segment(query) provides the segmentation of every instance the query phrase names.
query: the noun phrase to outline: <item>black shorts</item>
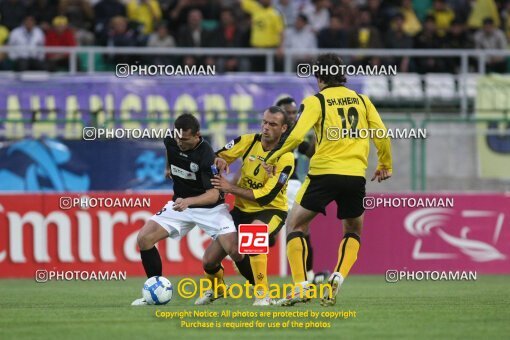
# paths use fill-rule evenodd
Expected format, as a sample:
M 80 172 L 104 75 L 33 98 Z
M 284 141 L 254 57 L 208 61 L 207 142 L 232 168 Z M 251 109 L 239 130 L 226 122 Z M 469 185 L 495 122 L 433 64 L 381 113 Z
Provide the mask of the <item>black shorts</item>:
M 306 209 L 325 214 L 326 206 L 334 200 L 337 204 L 337 215 L 338 219 L 355 218 L 361 216 L 364 211 L 363 201 L 366 193 L 365 189 L 366 181 L 364 177 L 359 176 L 337 175 L 308 175 L 297 195 L 296 202 Z
M 240 224 L 251 224 L 255 220 L 259 220 L 268 225 L 269 233 L 269 245 L 273 246 L 275 242 L 275 237 L 280 230 L 283 226 L 287 217 L 287 212 L 285 211 L 274 209 L 269 209 L 258 212 L 250 213 L 244 212 L 236 207 L 230 211 L 230 213 L 233 219 L 235 225 L 237 229 Z

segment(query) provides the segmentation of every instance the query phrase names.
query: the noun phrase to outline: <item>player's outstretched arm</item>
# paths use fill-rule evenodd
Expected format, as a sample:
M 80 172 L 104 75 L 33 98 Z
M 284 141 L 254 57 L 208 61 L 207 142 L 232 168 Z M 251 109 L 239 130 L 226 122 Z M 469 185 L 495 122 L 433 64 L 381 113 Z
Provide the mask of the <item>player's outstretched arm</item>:
M 378 165 L 373 177 L 372 181 L 376 179 L 380 182 L 390 178 L 392 174 L 392 165 L 391 142 L 389 137 L 380 138 L 374 137 L 373 141 L 376 147 L 378 156 Z M 378 130 L 383 130 L 385 131 L 384 135 L 387 136 L 387 130 L 380 116 L 372 102 L 365 96 L 363 96 L 367 109 L 367 120 L 369 129 Z M 375 134 L 376 137 L 378 134 Z
M 292 153 L 287 153 L 280 157 L 275 167 L 273 167 L 274 174 L 276 175 L 269 178 L 262 188 L 257 189 L 253 190 L 253 194 L 255 199 L 260 206 L 268 205 L 278 194 L 286 184 L 291 175 L 294 170 L 294 166 L 295 162 L 294 157 Z
M 203 194 L 198 196 L 185 198 L 177 198 L 174 203 L 173 209 L 177 211 L 182 211 L 190 207 L 197 207 L 204 206 L 216 203 L 219 198 L 219 191 L 216 189 L 209 189 Z
M 254 201 L 256 200 L 252 189 L 244 189 L 236 185 L 231 183 L 225 178 L 221 176 L 215 176 L 211 181 L 214 188 L 220 190 L 225 193 L 230 193 L 234 195 L 248 200 Z
M 372 181 L 377 180 L 380 184 L 380 182 L 390 178 L 392 176 L 391 172 L 385 169 L 380 169 L 382 170 L 377 169 L 379 170 L 376 170 L 371 180 Z

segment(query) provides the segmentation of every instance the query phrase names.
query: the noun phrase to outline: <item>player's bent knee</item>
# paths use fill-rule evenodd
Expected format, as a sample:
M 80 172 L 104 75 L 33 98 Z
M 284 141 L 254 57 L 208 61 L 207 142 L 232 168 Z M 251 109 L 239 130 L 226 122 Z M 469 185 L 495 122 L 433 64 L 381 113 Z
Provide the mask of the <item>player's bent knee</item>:
M 147 234 L 145 234 L 141 231 L 140 231 L 137 236 L 137 243 L 138 247 L 142 250 L 146 250 L 152 248 L 153 245 L 154 247 L 154 244 L 151 244 L 150 240 L 148 239 Z
M 208 272 L 212 271 L 221 266 L 221 260 L 217 260 L 219 259 L 212 253 L 206 251 L 203 256 L 202 261 L 202 266 L 205 272 Z
M 212 269 L 218 266 L 219 264 L 219 262 L 215 259 L 215 255 L 211 252 L 210 251 L 206 251 L 203 256 L 202 259 L 202 265 L 204 269 Z
M 146 250 L 152 248 L 159 240 L 164 238 L 168 236 L 166 231 L 154 222 L 149 220 L 146 223 L 139 232 L 137 236 L 137 244 L 141 250 Z
M 156 242 L 151 236 L 150 238 L 150 234 L 147 234 L 140 232 L 137 237 L 137 243 L 138 245 L 141 250 L 147 250 L 153 247 L 155 247 L 154 246 Z
M 308 232 L 308 228 L 306 226 L 302 226 L 293 224 L 287 225 L 286 223 L 286 234 L 288 235 L 293 232 L 302 232 L 306 234 Z
M 202 263 L 203 268 L 206 272 L 209 271 L 210 271 L 218 267 L 221 264 L 214 262 L 209 256 L 208 258 L 204 257 Z
M 361 216 L 356 218 L 349 219 L 345 219 L 343 224 L 344 226 L 344 232 L 347 233 L 353 233 L 357 234 L 361 237 L 362 227 L 362 220 Z

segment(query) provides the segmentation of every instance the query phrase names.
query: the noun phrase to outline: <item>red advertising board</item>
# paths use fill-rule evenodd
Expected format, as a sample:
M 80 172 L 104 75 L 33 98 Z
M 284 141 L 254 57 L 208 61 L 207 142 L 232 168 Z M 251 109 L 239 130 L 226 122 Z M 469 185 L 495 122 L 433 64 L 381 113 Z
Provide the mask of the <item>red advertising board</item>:
M 352 273 L 376 274 L 391 270 L 476 270 L 481 273 L 510 273 L 510 196 L 501 194 L 394 194 L 390 195 L 372 195 L 379 199 L 400 199 L 400 207 L 380 206 L 366 211 L 361 249 Z M 63 209 L 59 206 L 61 196 L 79 197 L 75 194 L 18 194 L 0 195 L 0 277 L 33 277 L 36 270 L 95 270 L 126 271 L 128 275 L 144 275 L 136 243 L 137 232 L 148 218 L 161 209 L 172 196 L 159 194 L 90 193 L 88 197 L 119 199 L 150 199 L 150 207 L 114 208 L 80 208 Z M 202 275 L 201 257 L 211 239 L 196 227 L 186 237 L 179 241 L 167 239 L 158 245 L 163 262 L 164 275 Z M 336 206 L 330 205 L 327 210 L 327 216 L 319 215 L 313 222 L 311 236 L 314 247 L 314 270 L 333 269 L 336 263 L 339 243 L 343 234 L 340 222 L 336 218 Z M 280 273 L 279 242 L 270 249 L 268 273 L 274 275 Z M 430 199 L 453 199 L 453 206 L 422 207 L 417 200 Z M 226 274 L 234 274 L 231 261 L 225 260 Z M 415 199 L 414 206 L 402 206 L 402 199 Z M 232 197 L 228 197 L 228 202 L 232 204 Z
M 69 207 L 67 198 L 72 200 L 84 196 L 75 194 L 14 194 L 0 195 L 0 277 L 33 277 L 36 270 L 126 271 L 127 275 L 144 275 L 136 240 L 137 232 L 152 215 L 157 212 L 171 199 L 171 195 L 139 193 L 135 194 L 94 192 L 85 194 L 90 199 L 103 200 L 108 207 L 87 207 L 81 206 Z M 180 241 L 168 239 L 159 243 L 158 248 L 162 258 L 164 275 L 203 275 L 201 259 L 205 249 L 211 240 L 209 236 L 196 227 Z M 279 273 L 279 252 L 278 243 L 270 250 L 268 273 L 274 275 Z M 224 260 L 226 274 L 235 274 L 231 260 Z M 130 201 L 133 207 L 110 207 L 120 200 Z M 150 206 L 142 205 L 143 199 L 150 200 Z M 232 205 L 232 196 L 226 200 Z
M 385 272 L 389 270 L 475 270 L 481 273 L 510 273 L 510 196 L 502 194 L 399 194 L 385 195 L 377 194 L 372 197 L 380 202 L 379 206 L 366 210 L 359 254 L 352 273 L 372 274 Z M 336 264 L 339 244 L 343 234 L 340 221 L 336 219 L 336 206 L 332 204 L 327 209 L 327 216 L 321 215 L 313 221 L 311 236 L 315 251 L 315 272 L 325 269 L 331 271 Z

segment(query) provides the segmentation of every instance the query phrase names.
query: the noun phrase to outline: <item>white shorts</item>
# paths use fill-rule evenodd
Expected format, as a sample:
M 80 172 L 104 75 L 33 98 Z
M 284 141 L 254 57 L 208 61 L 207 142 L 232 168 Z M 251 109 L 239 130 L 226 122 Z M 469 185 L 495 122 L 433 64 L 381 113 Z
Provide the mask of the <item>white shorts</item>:
M 297 194 L 302 184 L 299 180 L 294 179 L 290 179 L 288 182 L 287 191 L 288 204 L 288 208 L 289 212 L 291 210 L 295 200 Z
M 184 236 L 196 226 L 197 226 L 214 239 L 223 234 L 237 232 L 228 208 L 228 204 L 221 204 L 212 208 L 189 208 L 181 212 L 173 210 L 174 201 L 169 201 L 161 211 L 150 218 L 157 223 L 167 231 L 170 238 L 177 239 Z

